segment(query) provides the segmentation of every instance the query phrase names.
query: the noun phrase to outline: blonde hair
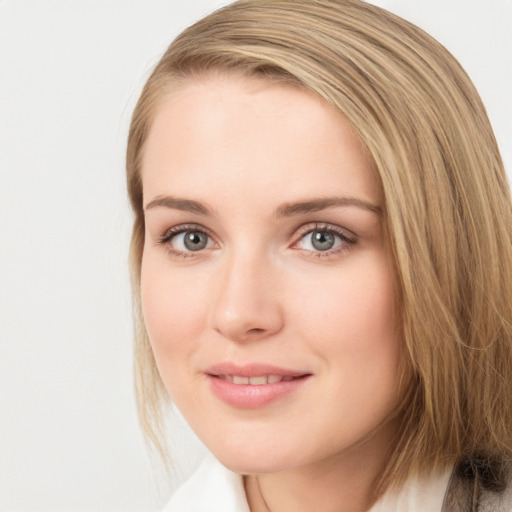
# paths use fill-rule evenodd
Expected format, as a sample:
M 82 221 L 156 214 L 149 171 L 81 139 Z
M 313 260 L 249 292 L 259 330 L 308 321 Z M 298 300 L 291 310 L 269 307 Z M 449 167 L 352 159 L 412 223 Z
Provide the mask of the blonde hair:
M 512 207 L 506 176 L 483 104 L 466 73 L 446 49 L 419 28 L 382 9 L 356 0 L 242 0 L 211 14 L 184 31 L 168 48 L 146 83 L 133 115 L 127 150 L 128 189 L 135 217 L 131 247 L 131 262 L 136 325 L 135 366 L 139 414 L 148 438 L 163 452 L 160 410 L 166 394 L 156 368 L 141 313 L 139 287 L 144 234 L 141 176 L 141 154 L 156 108 L 178 81 L 195 79 L 211 71 L 232 72 L 288 83 L 314 92 L 349 120 L 373 158 L 384 195 L 384 220 L 394 261 L 400 300 L 401 328 L 406 356 L 404 381 L 409 385 L 398 412 L 402 423 L 377 486 L 379 492 L 403 482 L 408 476 L 464 460 L 477 472 L 493 475 L 488 484 L 498 484 L 504 473 L 494 464 L 512 457 Z

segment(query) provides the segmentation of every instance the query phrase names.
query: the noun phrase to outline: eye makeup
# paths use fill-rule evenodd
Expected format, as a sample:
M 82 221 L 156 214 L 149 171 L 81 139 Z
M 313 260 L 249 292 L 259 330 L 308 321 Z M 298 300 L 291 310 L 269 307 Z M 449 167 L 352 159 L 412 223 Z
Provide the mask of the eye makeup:
M 311 222 L 300 227 L 293 235 L 293 242 L 289 247 L 295 251 L 302 251 L 307 257 L 322 258 L 332 258 L 347 252 L 357 243 L 358 237 L 350 231 L 337 225 L 323 222 Z M 204 256 L 205 251 L 220 247 L 210 230 L 201 225 L 192 223 L 177 225 L 167 229 L 163 235 L 158 238 L 156 244 L 164 247 L 172 257 L 187 258 Z

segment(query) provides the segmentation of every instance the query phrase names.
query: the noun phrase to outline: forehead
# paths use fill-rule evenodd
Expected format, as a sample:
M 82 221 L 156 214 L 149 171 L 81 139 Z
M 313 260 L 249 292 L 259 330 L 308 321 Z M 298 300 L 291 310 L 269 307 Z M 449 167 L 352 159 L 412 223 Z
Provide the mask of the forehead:
M 343 184 L 344 193 L 363 195 L 365 199 L 374 201 L 380 192 L 370 159 L 354 129 L 341 115 L 311 92 L 286 84 L 280 84 L 259 78 L 229 75 L 214 75 L 184 82 L 164 98 L 156 112 L 148 136 L 142 162 L 143 185 L 145 201 L 152 195 L 170 192 L 166 189 L 193 187 L 196 194 L 208 193 L 214 183 L 248 190 L 263 190 L 267 187 L 278 187 L 290 194 L 304 194 L 309 187 L 315 195 L 332 195 L 331 187 Z

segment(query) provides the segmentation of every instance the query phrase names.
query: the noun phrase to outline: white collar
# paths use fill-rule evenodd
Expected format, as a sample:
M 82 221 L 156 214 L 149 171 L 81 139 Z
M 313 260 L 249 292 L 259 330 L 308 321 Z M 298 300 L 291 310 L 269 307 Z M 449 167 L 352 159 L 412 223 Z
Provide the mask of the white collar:
M 245 493 L 242 476 L 229 470 L 216 460 L 212 454 L 208 454 L 200 466 L 186 482 L 176 491 L 167 505 L 161 512 L 250 512 Z M 398 493 L 388 492 L 372 507 L 371 512 L 437 512 L 441 510 L 452 469 L 450 468 L 444 472 L 420 480 L 411 478 Z
M 412 478 L 406 482 L 398 492 L 390 491 L 384 494 L 368 512 L 441 512 L 445 496 L 453 469 L 451 466 L 441 473 L 434 473 L 428 477 L 418 478 Z
M 242 476 L 227 469 L 209 452 L 199 467 L 185 483 L 176 491 L 167 505 L 162 512 L 250 512 L 245 493 Z

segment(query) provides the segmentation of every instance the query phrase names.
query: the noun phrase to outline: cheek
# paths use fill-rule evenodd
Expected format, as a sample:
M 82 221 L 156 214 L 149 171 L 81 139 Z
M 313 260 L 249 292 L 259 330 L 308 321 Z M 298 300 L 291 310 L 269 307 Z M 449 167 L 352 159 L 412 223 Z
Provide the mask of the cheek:
M 356 354 L 370 350 L 385 348 L 388 344 L 396 345 L 397 334 L 396 321 L 394 279 L 385 258 L 368 258 L 360 261 L 337 272 L 331 272 L 328 277 L 309 274 L 307 282 L 301 282 L 294 292 L 298 300 L 295 307 L 296 318 L 301 319 L 300 328 L 312 340 L 316 339 L 319 346 L 330 350 Z
M 346 267 L 343 272 L 333 273 L 330 280 L 322 279 L 323 287 L 313 287 L 310 282 L 306 288 L 317 291 L 302 297 L 303 306 L 297 305 L 297 337 L 302 336 L 328 370 L 325 374 L 329 380 L 329 385 L 347 404 L 347 411 L 365 402 L 373 403 L 377 408 L 386 407 L 397 398 L 397 388 L 401 347 L 396 318 L 395 286 L 393 276 L 386 259 L 378 258 L 367 261 L 362 260 L 352 267 Z
M 310 301 L 314 308 L 309 318 L 309 325 L 303 328 L 307 330 L 311 346 L 325 363 L 325 389 L 330 389 L 333 394 L 326 394 L 317 402 L 319 415 L 324 411 L 329 411 L 333 426 L 343 424 L 348 430 L 357 434 L 362 425 L 375 427 L 395 408 L 399 400 L 399 368 L 401 356 L 401 342 L 397 327 L 394 278 L 385 261 L 363 266 L 364 271 L 359 272 L 355 268 L 330 284 L 328 292 Z M 333 401 L 337 407 L 332 407 Z
M 150 255 L 143 257 L 141 275 L 141 299 L 145 323 L 158 367 L 162 375 L 166 374 L 166 370 L 172 363 L 180 360 L 179 356 L 183 356 L 188 351 L 192 350 L 194 345 L 191 340 L 198 339 L 200 332 L 204 329 L 205 303 L 200 299 L 209 296 L 205 292 L 204 281 L 196 277 L 190 279 L 185 272 L 171 272 L 167 265 L 157 256 Z

